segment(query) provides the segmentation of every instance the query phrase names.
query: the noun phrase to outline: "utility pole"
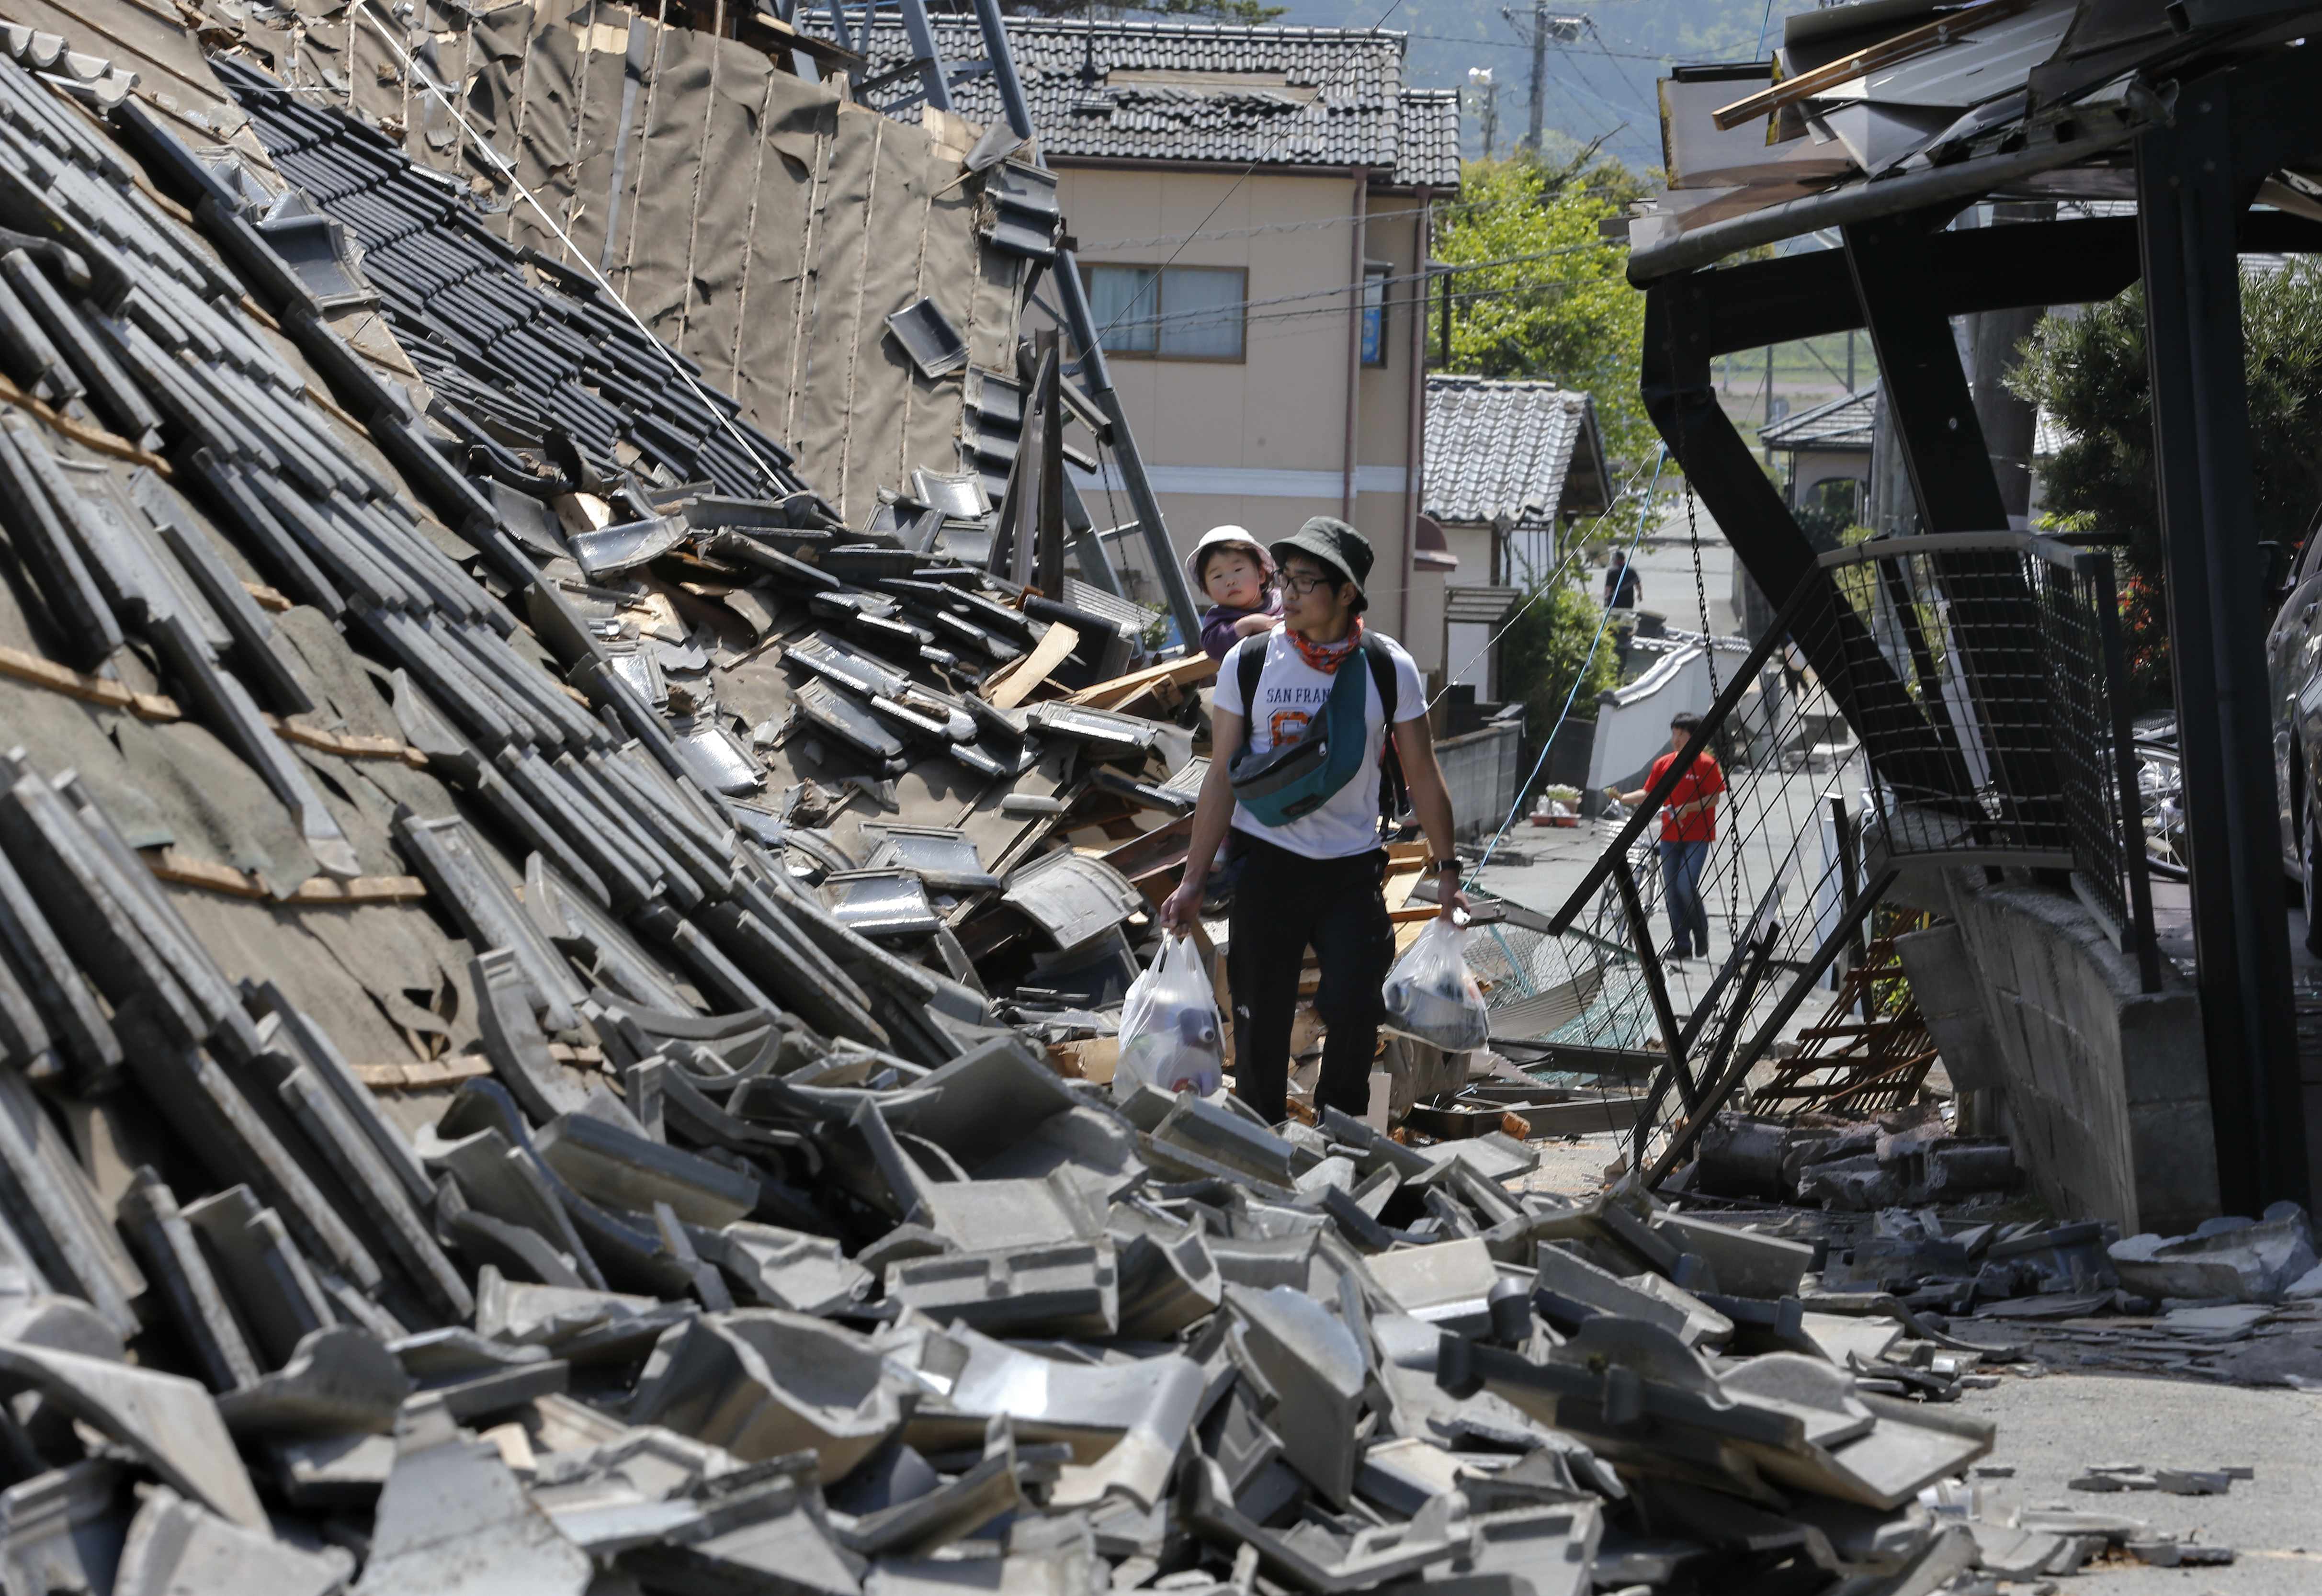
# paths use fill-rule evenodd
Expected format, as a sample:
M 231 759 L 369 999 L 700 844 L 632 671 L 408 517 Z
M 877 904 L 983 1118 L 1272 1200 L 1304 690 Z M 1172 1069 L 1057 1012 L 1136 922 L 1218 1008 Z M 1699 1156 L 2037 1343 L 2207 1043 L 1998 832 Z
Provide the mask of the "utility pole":
M 1552 41 L 1567 43 L 1577 39 L 1583 30 L 1593 25 L 1589 16 L 1550 13 L 1546 0 L 1534 0 L 1528 21 L 1511 7 L 1502 7 L 1502 15 L 1519 33 L 1525 36 L 1531 50 L 1528 132 L 1524 143 L 1537 158 L 1541 148 L 1548 45 Z
M 1534 0 L 1532 15 L 1529 118 L 1527 145 L 1536 160 L 1540 156 L 1542 131 L 1542 108 L 1549 32 L 1549 15 L 1546 0 Z
M 1469 68 L 1468 77 L 1471 87 L 1484 95 L 1483 122 L 1484 160 L 1495 159 L 1497 128 L 1496 96 L 1498 87 L 1492 70 L 1486 68 Z
M 1776 418 L 1776 403 L 1774 390 L 1774 346 L 1770 344 L 1766 347 L 1763 409 L 1760 432 L 1771 425 Z M 1764 450 L 1766 462 L 1769 467 L 1773 462 L 1773 450 L 1769 444 Z

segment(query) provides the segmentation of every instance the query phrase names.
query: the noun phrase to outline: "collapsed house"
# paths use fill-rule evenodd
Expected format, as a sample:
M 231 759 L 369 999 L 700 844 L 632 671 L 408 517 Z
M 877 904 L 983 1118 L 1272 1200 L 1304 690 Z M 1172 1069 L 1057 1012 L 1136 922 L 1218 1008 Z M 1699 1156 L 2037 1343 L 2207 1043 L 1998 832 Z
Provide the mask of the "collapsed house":
M 1990 1427 L 1930 1407 L 2010 1352 L 1960 1347 L 1888 1291 L 1815 1292 L 1819 1244 L 1672 1212 L 1635 1190 L 1580 1204 L 1515 1188 L 1538 1154 L 1503 1135 L 1417 1145 L 1339 1115 L 1270 1127 L 1216 1101 L 1073 1080 L 1129 978 L 1201 771 L 1200 661 L 1146 660 L 1150 617 L 1064 575 L 1060 497 L 943 452 L 903 417 L 842 490 L 825 462 L 873 435 L 745 397 L 596 274 L 510 231 L 410 150 L 455 154 L 422 114 L 355 115 L 249 63 L 249 32 L 194 39 L 142 12 L 107 32 L 7 27 L 0 87 L 0 1588 L 27 1591 L 1252 1590 L 1349 1591 L 1452 1578 L 1513 1596 L 1614 1587 L 1924 1590 L 1976 1565 L 2061 1569 L 2147 1527 L 2071 1513 L 1988 1533 L 1919 1500 L 1990 1446 Z M 367 11 L 287 24 L 278 66 L 368 94 Z M 1053 480 L 1071 401 L 1052 396 L 1056 361 L 978 322 L 1001 368 L 1029 366 L 1025 455 Z M 869 347 L 819 307 L 792 324 L 799 365 Z M 888 368 L 888 392 L 939 392 L 916 356 Z M 141 68 L 90 47 L 134 38 Z

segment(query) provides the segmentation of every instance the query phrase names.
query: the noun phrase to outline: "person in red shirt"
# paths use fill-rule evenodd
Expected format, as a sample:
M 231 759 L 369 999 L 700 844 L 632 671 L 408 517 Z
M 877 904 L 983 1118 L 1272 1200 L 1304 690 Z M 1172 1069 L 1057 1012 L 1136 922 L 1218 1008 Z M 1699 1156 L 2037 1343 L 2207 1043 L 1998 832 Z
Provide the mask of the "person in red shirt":
M 1717 805 L 1728 785 L 1715 760 L 1705 750 L 1696 755 L 1690 767 L 1672 788 L 1661 810 L 1659 850 L 1664 889 L 1673 935 L 1668 958 L 1710 957 L 1707 905 L 1700 894 L 1699 880 L 1714 840 Z M 1703 722 L 1698 715 L 1683 711 L 1672 718 L 1670 751 L 1656 759 L 1641 788 L 1627 794 L 1608 787 L 1607 792 L 1618 801 L 1632 805 L 1641 801 L 1672 765 Z

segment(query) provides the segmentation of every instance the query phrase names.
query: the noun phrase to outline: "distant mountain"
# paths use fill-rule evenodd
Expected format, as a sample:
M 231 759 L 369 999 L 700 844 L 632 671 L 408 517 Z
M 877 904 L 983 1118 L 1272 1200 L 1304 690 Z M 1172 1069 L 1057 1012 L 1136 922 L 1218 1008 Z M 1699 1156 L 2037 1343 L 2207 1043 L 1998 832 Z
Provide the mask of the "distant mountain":
M 1655 82 L 1668 64 L 1749 59 L 1761 56 L 1760 34 L 1778 39 L 1782 16 L 1815 6 L 1787 0 L 1553 0 L 1550 15 L 1590 18 L 1590 26 L 1551 30 L 1542 103 L 1543 127 L 1581 144 L 1609 133 L 1604 149 L 1636 168 L 1661 165 Z M 1293 0 L 1283 23 L 1363 28 L 1382 25 L 1411 34 L 1406 77 L 1413 87 L 1467 87 L 1471 68 L 1491 68 L 1498 87 L 1498 152 L 1504 154 L 1523 137 L 1529 122 L 1530 0 L 1505 6 L 1498 0 Z M 1470 157 L 1484 154 L 1480 102 L 1463 112 L 1463 149 Z

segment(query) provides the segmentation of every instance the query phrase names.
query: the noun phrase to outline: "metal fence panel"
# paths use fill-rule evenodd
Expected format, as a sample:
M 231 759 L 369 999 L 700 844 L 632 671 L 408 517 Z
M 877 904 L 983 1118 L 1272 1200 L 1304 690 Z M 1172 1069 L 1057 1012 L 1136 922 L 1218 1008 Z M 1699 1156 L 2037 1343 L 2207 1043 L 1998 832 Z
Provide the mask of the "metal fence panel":
M 1676 761 L 1558 913 L 1533 926 L 1506 922 L 1471 942 L 1471 961 L 1492 984 L 1495 1046 L 1539 1069 L 1597 1074 L 1637 1096 L 1635 1161 L 1659 1181 L 1780 1034 L 1822 976 L 1860 949 L 1862 919 L 1903 865 L 1977 863 L 2068 871 L 2141 956 L 2148 987 L 2158 987 L 2142 834 L 2109 557 L 2024 534 L 1881 540 L 1825 557 L 1716 698 L 1694 746 L 1716 759 L 1728 783 L 1705 857 L 1666 851 L 1656 818 L 1690 761 Z M 1696 871 L 1709 945 L 1671 960 L 1675 921 L 1665 918 L 1678 865 Z M 1641 1080 L 1637 1058 L 1659 1056 Z

